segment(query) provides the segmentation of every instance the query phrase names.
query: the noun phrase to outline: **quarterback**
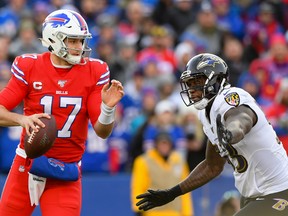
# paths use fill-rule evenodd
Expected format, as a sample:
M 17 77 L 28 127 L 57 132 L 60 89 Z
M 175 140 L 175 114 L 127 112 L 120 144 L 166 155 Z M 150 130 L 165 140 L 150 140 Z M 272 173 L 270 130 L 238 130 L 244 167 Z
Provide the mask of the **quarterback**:
M 15 58 L 11 68 L 12 76 L 7 85 L 0 94 L 0 126 L 23 126 L 20 143 L 17 149 L 13 164 L 7 178 L 0 202 L 0 215 L 11 216 L 27 216 L 31 215 L 36 205 L 40 204 L 41 211 L 43 216 L 62 215 L 79 216 L 81 209 L 81 159 L 85 149 L 85 142 L 87 137 L 88 123 L 91 122 L 97 135 L 102 138 L 107 138 L 111 133 L 113 128 L 115 107 L 125 93 L 121 83 L 115 79 L 110 82 L 110 74 L 108 65 L 101 60 L 89 58 L 90 49 L 87 42 L 91 37 L 86 22 L 80 14 L 69 10 L 57 10 L 48 15 L 43 24 L 42 35 L 42 44 L 49 49 L 46 53 L 38 54 L 24 54 Z M 38 118 L 43 117 L 50 118 L 50 114 L 55 116 L 58 130 L 57 137 L 53 146 L 45 155 L 32 160 L 26 157 L 23 141 L 25 133 L 30 134 L 30 130 L 38 131 L 36 124 L 44 128 L 44 124 Z M 23 115 L 10 111 L 23 101 L 24 105 Z M 35 170 L 42 175 L 34 175 Z
M 176 197 L 194 190 L 207 183 L 219 175 L 222 171 L 226 162 L 230 164 L 234 170 L 235 185 L 241 195 L 241 210 L 234 215 L 241 216 L 249 216 L 262 215 L 260 216 L 288 215 L 288 159 L 285 151 L 274 130 L 267 120 L 264 114 L 256 103 L 254 98 L 241 88 L 231 87 L 228 81 L 228 70 L 227 65 L 222 59 L 215 55 L 207 53 L 203 53 L 195 56 L 187 63 L 186 70 L 181 74 L 180 83 L 182 88 L 181 95 L 182 99 L 187 106 L 194 105 L 199 110 L 198 114 L 203 126 L 203 129 L 208 138 L 206 157 L 189 175 L 187 178 L 175 186 L 165 190 L 151 190 L 136 197 L 141 200 L 136 204 L 142 210 L 146 211 L 152 208 L 163 205 L 175 199 Z

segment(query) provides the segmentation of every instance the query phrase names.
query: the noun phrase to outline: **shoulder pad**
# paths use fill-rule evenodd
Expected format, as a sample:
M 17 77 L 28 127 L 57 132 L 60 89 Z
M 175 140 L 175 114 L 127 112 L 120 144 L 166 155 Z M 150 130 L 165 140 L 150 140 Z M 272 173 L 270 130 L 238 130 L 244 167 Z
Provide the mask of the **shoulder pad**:
M 110 71 L 109 67 L 107 63 L 99 59 L 89 58 L 89 62 L 91 65 L 92 70 L 96 72 L 97 73 L 96 76 L 98 77 L 98 81 L 97 81 L 96 85 L 103 85 L 109 82 L 110 80 Z
M 27 80 L 27 76 L 33 66 L 35 61 L 38 57 L 38 55 L 36 54 L 24 54 L 20 56 L 18 56 L 16 57 L 12 64 L 11 69 L 12 74 L 19 80 L 25 83 L 26 84 L 28 84 Z

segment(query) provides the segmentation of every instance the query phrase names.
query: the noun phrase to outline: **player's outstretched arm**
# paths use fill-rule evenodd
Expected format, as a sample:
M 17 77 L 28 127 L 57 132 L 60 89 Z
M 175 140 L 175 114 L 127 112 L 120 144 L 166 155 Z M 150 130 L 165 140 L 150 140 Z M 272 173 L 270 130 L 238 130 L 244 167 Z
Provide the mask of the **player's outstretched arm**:
M 218 153 L 214 149 L 214 148 L 210 142 L 208 142 L 206 153 L 206 159 L 199 164 L 189 175 L 187 178 L 177 185 L 169 189 L 163 190 L 149 190 L 145 193 L 137 196 L 136 199 L 140 199 L 136 206 L 138 206 L 139 210 L 143 210 L 146 211 L 155 207 L 164 205 L 170 202 L 176 198 L 176 197 L 189 192 L 200 187 L 208 182 L 217 176 L 221 173 L 224 167 L 226 160 L 220 157 Z
M 241 105 L 241 106 L 234 108 L 231 109 L 226 112 L 224 116 L 224 125 L 225 129 L 231 133 L 231 137 L 229 139 L 229 144 L 233 144 L 237 143 L 243 139 L 245 135 L 246 134 L 247 134 L 256 123 L 257 121 L 257 117 L 254 111 L 249 107 L 245 105 Z

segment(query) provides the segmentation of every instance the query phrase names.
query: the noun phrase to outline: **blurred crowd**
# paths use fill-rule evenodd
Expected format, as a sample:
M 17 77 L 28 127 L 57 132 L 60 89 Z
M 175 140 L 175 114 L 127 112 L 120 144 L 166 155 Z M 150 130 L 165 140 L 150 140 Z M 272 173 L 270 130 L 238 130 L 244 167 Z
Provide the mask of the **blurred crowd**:
M 288 0 L 281 0 L 209 0 L 64 0 L 1 0 L 0 8 L 0 90 L 4 87 L 11 76 L 10 67 L 15 57 L 27 53 L 39 53 L 47 51 L 40 43 L 42 23 L 46 16 L 54 10 L 63 8 L 78 11 L 86 20 L 93 37 L 88 43 L 92 49 L 91 57 L 102 59 L 108 63 L 111 73 L 111 79 L 117 79 L 123 83 L 126 94 L 117 108 L 115 129 L 108 139 L 102 140 L 93 133 L 89 133 L 86 149 L 82 163 L 84 172 L 101 172 L 108 173 L 131 172 L 134 159 L 154 146 L 155 139 L 159 133 L 164 131 L 170 134 L 174 149 L 185 159 L 191 171 L 204 157 L 206 138 L 202 131 L 202 127 L 197 119 L 197 111 L 192 107 L 185 107 L 179 94 L 179 77 L 189 59 L 196 54 L 203 52 L 210 52 L 220 56 L 229 64 L 230 84 L 243 88 L 253 96 L 266 113 L 269 120 L 276 130 L 280 139 L 288 151 L 288 51 L 287 43 L 288 35 Z M 22 128 L 0 128 L 0 170 L 5 172 L 9 169 Z M 21 112 L 21 107 L 15 108 Z

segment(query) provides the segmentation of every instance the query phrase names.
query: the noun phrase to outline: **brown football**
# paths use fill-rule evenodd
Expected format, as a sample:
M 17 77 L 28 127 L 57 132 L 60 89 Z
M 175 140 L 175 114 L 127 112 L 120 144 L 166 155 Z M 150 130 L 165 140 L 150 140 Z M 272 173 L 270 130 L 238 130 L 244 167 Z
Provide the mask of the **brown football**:
M 45 128 L 39 127 L 39 132 L 32 132 L 30 136 L 29 137 L 26 133 L 24 140 L 24 146 L 27 157 L 32 159 L 40 156 L 47 152 L 53 145 L 55 140 L 57 136 L 57 127 L 55 118 L 52 114 L 50 119 L 48 119 L 43 117 L 39 119 L 45 124 Z

